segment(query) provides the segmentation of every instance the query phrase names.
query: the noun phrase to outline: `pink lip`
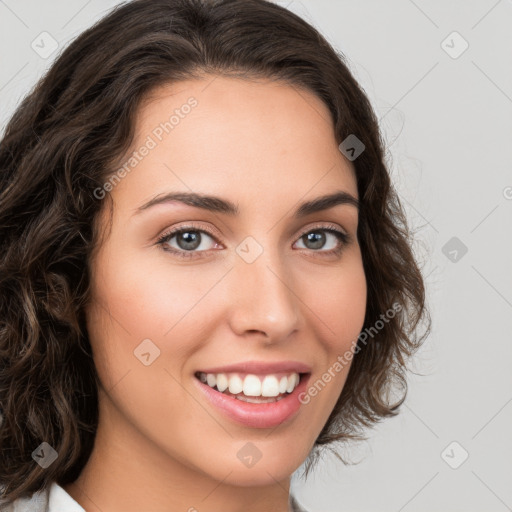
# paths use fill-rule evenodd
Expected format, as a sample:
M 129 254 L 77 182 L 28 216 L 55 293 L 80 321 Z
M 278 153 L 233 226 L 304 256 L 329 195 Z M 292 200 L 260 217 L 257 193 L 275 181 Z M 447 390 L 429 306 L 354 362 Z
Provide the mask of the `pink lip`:
M 277 402 L 257 404 L 244 402 L 218 391 L 203 383 L 199 379 L 194 378 L 196 384 L 205 395 L 209 401 L 231 419 L 245 426 L 255 428 L 270 428 L 275 427 L 297 414 L 302 404 L 299 400 L 299 396 L 306 388 L 310 375 L 301 375 L 301 379 L 294 391 Z M 216 369 L 207 373 L 223 373 Z M 268 365 L 264 366 L 267 370 Z
M 217 373 L 236 373 L 268 374 L 284 372 L 311 373 L 311 368 L 309 365 L 299 362 L 291 361 L 271 362 L 245 361 L 247 362 L 236 363 L 224 366 L 198 370 L 200 372 L 216 374 Z

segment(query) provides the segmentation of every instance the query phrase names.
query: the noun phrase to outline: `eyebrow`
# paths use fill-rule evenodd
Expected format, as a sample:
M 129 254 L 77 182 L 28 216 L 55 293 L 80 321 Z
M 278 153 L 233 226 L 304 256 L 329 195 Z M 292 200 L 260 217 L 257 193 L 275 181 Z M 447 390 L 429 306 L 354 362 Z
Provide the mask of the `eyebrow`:
M 145 203 L 136 209 L 134 214 L 138 214 L 156 205 L 166 203 L 179 202 L 194 207 L 213 212 L 235 216 L 239 215 L 240 211 L 237 205 L 228 200 L 219 197 L 203 194 L 187 192 L 171 192 L 165 194 L 159 195 Z M 360 201 L 346 191 L 338 191 L 331 194 L 318 197 L 312 200 L 301 203 L 294 213 L 294 218 L 302 218 L 313 213 L 329 209 L 339 205 L 350 205 L 360 210 Z

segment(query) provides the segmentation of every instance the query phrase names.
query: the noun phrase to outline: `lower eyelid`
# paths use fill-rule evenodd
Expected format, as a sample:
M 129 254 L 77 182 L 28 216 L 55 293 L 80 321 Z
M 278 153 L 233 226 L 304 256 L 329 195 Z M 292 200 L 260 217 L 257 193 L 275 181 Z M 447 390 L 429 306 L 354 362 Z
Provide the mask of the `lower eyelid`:
M 208 235 L 217 245 L 224 245 L 219 241 L 217 236 L 202 228 L 191 226 L 184 226 L 162 236 L 158 239 L 157 244 L 162 246 L 163 251 L 181 255 L 191 255 L 183 257 L 195 257 L 192 255 L 200 255 L 214 249 L 208 249 L 200 251 L 187 251 L 180 249 L 172 248 L 165 248 L 164 245 L 181 233 L 189 231 Z M 311 252 L 330 254 L 339 252 L 347 245 L 351 242 L 351 236 L 347 233 L 332 227 L 325 227 L 320 226 L 310 228 L 307 230 L 302 232 L 294 243 L 294 244 L 301 240 L 306 235 L 313 232 L 324 232 L 329 233 L 336 237 L 340 245 L 337 249 L 323 250 L 310 250 Z M 304 250 L 308 250 L 306 247 Z

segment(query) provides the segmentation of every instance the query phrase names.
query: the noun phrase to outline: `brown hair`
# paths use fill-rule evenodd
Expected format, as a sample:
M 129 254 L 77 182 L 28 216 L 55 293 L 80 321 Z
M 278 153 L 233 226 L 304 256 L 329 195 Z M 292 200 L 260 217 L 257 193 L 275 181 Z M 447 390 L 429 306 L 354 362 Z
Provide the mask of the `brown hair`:
M 315 93 L 329 107 L 338 144 L 354 133 L 366 149 L 354 162 L 361 206 L 358 233 L 368 288 L 364 329 L 370 329 L 394 303 L 400 309 L 368 343 L 358 343 L 350 372 L 337 404 L 316 441 L 310 463 L 318 447 L 340 440 L 361 439 L 360 430 L 396 413 L 407 392 L 405 357 L 413 354 L 430 330 L 430 318 L 425 304 L 424 283 L 411 249 L 412 238 L 399 200 L 388 175 L 377 119 L 365 94 L 351 74 L 342 56 L 312 26 L 282 7 L 263 0 L 137 0 L 119 6 L 72 42 L 62 53 L 12 116 L 0 145 L 0 399 L 2 417 L 0 432 L 0 482 L 4 503 L 46 487 L 54 480 L 62 486 L 77 479 L 91 452 L 98 420 L 97 393 L 98 378 L 93 362 L 83 310 L 89 296 L 90 256 L 99 243 L 95 223 L 103 203 L 93 194 L 113 172 L 112 163 L 130 148 L 138 104 L 154 87 L 175 81 L 200 77 L 206 73 L 246 78 L 272 78 Z M 44 441 L 57 450 L 58 458 L 45 470 L 36 463 L 31 454 Z M 402 397 L 395 403 L 388 403 L 389 391 L 398 385 Z M 429 320 L 423 336 L 416 336 L 421 318 Z

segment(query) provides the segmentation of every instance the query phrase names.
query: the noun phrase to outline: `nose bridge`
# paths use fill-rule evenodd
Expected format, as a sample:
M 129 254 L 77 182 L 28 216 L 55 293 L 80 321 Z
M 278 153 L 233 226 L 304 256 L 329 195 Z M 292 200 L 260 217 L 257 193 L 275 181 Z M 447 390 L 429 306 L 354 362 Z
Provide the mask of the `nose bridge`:
M 299 313 L 299 300 L 293 292 L 293 284 L 290 278 L 291 274 L 283 264 L 282 258 L 277 249 L 264 248 L 250 239 L 241 244 L 237 250 L 238 254 L 232 274 L 234 281 L 231 321 L 233 330 L 241 335 L 246 331 L 260 331 L 266 334 L 271 341 L 277 341 L 284 338 L 298 327 Z

